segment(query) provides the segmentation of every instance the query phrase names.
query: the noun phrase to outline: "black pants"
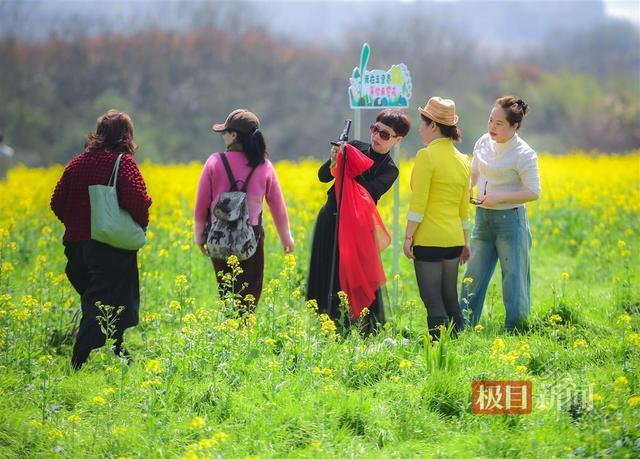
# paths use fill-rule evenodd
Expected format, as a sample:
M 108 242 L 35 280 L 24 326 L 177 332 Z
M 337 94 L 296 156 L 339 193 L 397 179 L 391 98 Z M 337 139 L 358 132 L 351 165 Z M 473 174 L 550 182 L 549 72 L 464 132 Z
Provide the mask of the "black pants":
M 137 261 L 137 252 L 118 249 L 96 241 L 65 242 L 65 254 L 67 258 L 66 275 L 81 298 L 82 315 L 71 361 L 73 367 L 78 370 L 86 361 L 92 349 L 103 346 L 107 339 L 101 328 L 99 318 L 104 318 L 104 313 L 100 309 L 99 304 L 112 306 L 113 329 L 111 338 L 115 339 L 115 352 L 120 355 L 125 352 L 122 345 L 124 332 L 127 328 L 138 324 L 139 299 L 139 285 Z M 122 307 L 120 313 L 115 312 Z

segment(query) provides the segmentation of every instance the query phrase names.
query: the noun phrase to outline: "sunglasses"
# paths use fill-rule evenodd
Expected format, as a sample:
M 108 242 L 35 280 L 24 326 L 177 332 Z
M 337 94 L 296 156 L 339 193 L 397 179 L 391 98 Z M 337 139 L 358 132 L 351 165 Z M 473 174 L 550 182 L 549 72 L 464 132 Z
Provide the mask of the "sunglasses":
M 481 199 L 470 197 L 470 201 L 469 199 L 470 204 L 475 205 L 481 205 L 484 201 L 484 196 L 486 196 L 486 193 L 488 181 L 486 181 L 484 186 L 483 199 Z
M 370 126 L 370 130 L 372 134 L 378 134 L 378 135 L 382 140 L 386 141 L 390 139 L 392 137 L 398 137 L 398 135 L 393 135 L 387 131 L 379 129 L 377 125 L 373 124 Z

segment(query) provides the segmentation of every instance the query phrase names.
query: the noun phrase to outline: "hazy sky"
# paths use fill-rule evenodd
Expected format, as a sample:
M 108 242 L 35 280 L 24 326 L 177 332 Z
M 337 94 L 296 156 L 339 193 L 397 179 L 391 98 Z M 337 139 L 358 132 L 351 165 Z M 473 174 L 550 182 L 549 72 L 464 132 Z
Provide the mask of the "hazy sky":
M 630 20 L 637 25 L 640 25 L 640 0 L 604 0 L 607 14 L 616 17 Z
M 605 9 L 608 15 L 615 17 L 632 21 L 637 25 L 640 25 L 640 0 L 602 0 L 605 4 Z M 365 2 L 388 1 L 390 0 L 341 0 L 344 1 L 358 1 Z M 509 2 L 520 1 L 518 0 L 498 0 L 506 3 Z M 315 0 L 292 0 L 297 2 L 312 1 L 317 1 Z M 280 0 L 257 0 L 260 1 L 278 2 Z M 403 1 L 410 2 L 416 0 L 394 0 L 397 1 Z M 458 1 L 456 0 L 433 0 L 436 1 Z M 588 2 L 597 1 L 595 0 L 582 0 Z

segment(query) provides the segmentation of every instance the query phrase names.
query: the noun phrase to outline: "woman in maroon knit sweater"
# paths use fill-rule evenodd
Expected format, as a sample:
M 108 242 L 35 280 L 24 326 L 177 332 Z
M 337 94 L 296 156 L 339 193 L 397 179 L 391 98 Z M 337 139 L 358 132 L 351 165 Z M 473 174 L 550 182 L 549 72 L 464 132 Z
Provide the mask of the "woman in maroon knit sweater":
M 125 330 L 138 324 L 139 302 L 139 283 L 136 251 L 118 249 L 91 239 L 90 206 L 88 186 L 99 184 L 107 185 L 119 153 L 123 153 L 117 179 L 118 204 L 130 213 L 134 220 L 144 228 L 148 225 L 151 200 L 147 193 L 145 184 L 133 157 L 136 148 L 133 124 L 128 114 L 115 110 L 110 110 L 98 119 L 96 130 L 87 136 L 85 151 L 74 158 L 68 163 L 51 199 L 51 209 L 65 227 L 63 242 L 67 259 L 66 273 L 69 280 L 81 297 L 82 317 L 71 360 L 73 368 L 79 369 L 87 359 L 92 349 L 104 346 L 106 338 L 101 329 L 98 317 L 104 315 L 97 303 L 114 307 L 112 316 L 115 320 L 111 338 L 115 339 L 115 352 L 119 355 L 124 355 L 123 336 Z

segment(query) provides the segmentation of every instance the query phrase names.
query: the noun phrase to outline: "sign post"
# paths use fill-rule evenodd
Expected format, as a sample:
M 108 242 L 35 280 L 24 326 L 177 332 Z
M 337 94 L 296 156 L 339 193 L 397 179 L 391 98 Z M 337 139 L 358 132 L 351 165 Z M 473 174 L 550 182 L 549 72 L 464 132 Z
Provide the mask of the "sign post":
M 412 90 L 410 73 L 405 64 L 392 65 L 388 70 L 366 70 L 371 51 L 368 43 L 364 43 L 361 51 L 359 67 L 355 67 L 349 80 L 350 84 L 348 91 L 350 106 L 354 111 L 354 138 L 360 139 L 361 129 L 361 109 L 408 108 Z M 392 274 L 394 278 L 398 274 L 400 249 L 398 242 L 400 233 L 399 222 L 399 180 L 395 181 L 394 188 L 393 226 L 393 257 Z M 399 148 L 396 146 L 390 154 L 399 169 L 400 167 Z M 394 280 L 393 305 L 398 305 L 398 284 Z

